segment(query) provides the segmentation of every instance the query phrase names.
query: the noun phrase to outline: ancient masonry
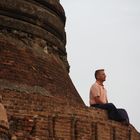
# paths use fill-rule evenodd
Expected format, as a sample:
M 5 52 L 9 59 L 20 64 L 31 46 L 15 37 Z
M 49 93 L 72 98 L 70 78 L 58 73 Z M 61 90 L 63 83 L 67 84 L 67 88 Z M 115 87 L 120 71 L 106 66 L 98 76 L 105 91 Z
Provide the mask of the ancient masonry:
M 99 109 L 91 108 L 86 106 L 77 92 L 68 74 L 69 70 L 69 65 L 67 61 L 67 55 L 65 46 L 66 44 L 66 36 L 64 28 L 66 19 L 64 11 L 58 0 L 0 0 L 0 140 L 140 140 L 140 135 L 132 125 L 128 127 L 118 122 L 109 120 L 105 111 Z M 86 93 L 88 97 L 88 93 Z

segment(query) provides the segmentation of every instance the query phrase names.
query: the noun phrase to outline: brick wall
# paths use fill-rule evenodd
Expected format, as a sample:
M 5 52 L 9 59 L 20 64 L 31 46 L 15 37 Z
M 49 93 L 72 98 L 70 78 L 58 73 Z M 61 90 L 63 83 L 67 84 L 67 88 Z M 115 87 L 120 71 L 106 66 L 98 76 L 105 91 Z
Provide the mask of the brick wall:
M 41 94 L 45 94 L 51 96 L 57 97 L 63 99 L 67 103 L 75 105 L 78 103 L 78 105 L 83 106 L 84 104 L 82 100 L 73 85 L 62 62 L 59 58 L 59 57 L 54 55 L 50 53 L 46 54 L 43 47 L 42 49 L 40 43 L 43 40 L 39 39 L 32 39 L 32 41 L 28 38 L 29 39 L 25 41 L 30 41 L 31 45 L 26 44 L 21 41 L 17 36 L 15 37 L 13 33 L 9 35 L 5 30 L 1 32 L 0 39 L 0 74 L 1 88 L 5 87 L 9 88 L 13 90 L 19 89 L 19 88 L 29 93 L 32 89 L 32 92 L 37 91 L 41 92 Z
M 3 104 L 7 110 L 9 126 L 10 126 L 8 133 L 1 134 L 3 140 L 7 140 L 9 136 L 13 140 L 140 140 L 140 136 L 133 126 L 128 127 L 116 122 L 109 120 L 105 111 L 97 109 L 86 107 L 83 101 L 76 90 L 68 74 L 69 70 L 69 65 L 67 61 L 67 55 L 65 46 L 66 42 L 66 36 L 64 27 L 65 25 L 65 14 L 63 9 L 58 0 L 2 0 L 0 3 L 0 94 L 3 98 Z M 0 134 L 3 129 L 0 125 Z
M 105 111 L 98 109 L 87 107 L 72 107 L 64 103 L 60 100 L 57 100 L 53 98 L 44 96 L 37 93 L 32 94 L 24 93 L 25 92 L 20 93 L 15 91 L 6 90 L 0 92 L 3 97 L 3 103 L 7 109 L 9 124 L 10 122 L 10 127 L 9 134 L 12 136 L 16 136 L 18 140 L 30 139 L 51 140 L 108 140 L 140 140 L 140 135 L 131 124 L 129 127 L 122 124 L 108 119 L 107 114 Z

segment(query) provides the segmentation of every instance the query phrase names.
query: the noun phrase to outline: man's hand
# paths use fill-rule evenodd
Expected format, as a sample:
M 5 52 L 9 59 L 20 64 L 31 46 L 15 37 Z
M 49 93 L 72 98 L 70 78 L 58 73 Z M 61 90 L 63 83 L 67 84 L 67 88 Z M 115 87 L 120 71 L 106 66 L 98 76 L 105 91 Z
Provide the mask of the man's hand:
M 104 104 L 104 103 L 100 98 L 100 96 L 98 96 L 94 97 L 94 98 L 97 104 Z

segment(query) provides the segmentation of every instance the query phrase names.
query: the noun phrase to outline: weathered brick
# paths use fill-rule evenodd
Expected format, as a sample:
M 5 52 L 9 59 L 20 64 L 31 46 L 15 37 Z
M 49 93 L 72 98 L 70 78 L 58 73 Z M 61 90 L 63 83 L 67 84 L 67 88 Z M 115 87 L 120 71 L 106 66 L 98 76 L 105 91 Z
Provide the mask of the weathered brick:
M 9 139 L 16 140 L 140 140 L 140 135 L 131 124 L 129 127 L 122 124 L 121 123 L 109 120 L 106 111 L 94 108 L 86 107 L 83 101 L 77 92 L 68 74 L 69 69 L 69 65 L 67 61 L 67 55 L 65 45 L 66 41 L 66 37 L 64 28 L 65 24 L 65 14 L 63 9 L 58 0 L 2 0 L 0 3 L 0 94 L 3 98 L 2 103 L 5 107 L 8 115 L 9 129 L 4 127 L 4 123 L 0 123 L 0 138 L 5 140 Z

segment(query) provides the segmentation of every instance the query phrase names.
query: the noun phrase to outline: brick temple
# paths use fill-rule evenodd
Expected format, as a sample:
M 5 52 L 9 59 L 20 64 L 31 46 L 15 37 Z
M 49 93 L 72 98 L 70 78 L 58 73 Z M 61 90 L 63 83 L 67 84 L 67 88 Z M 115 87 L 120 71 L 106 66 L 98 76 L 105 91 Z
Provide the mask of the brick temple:
M 69 65 L 67 60 L 66 43 L 65 23 L 66 19 L 64 10 L 59 1 L 60 0 L 0 0 L 0 140 L 140 140 L 140 134 L 131 124 L 129 127 L 117 122 L 109 120 L 106 111 L 98 109 L 87 107 L 79 95 L 72 82 L 69 76 Z

